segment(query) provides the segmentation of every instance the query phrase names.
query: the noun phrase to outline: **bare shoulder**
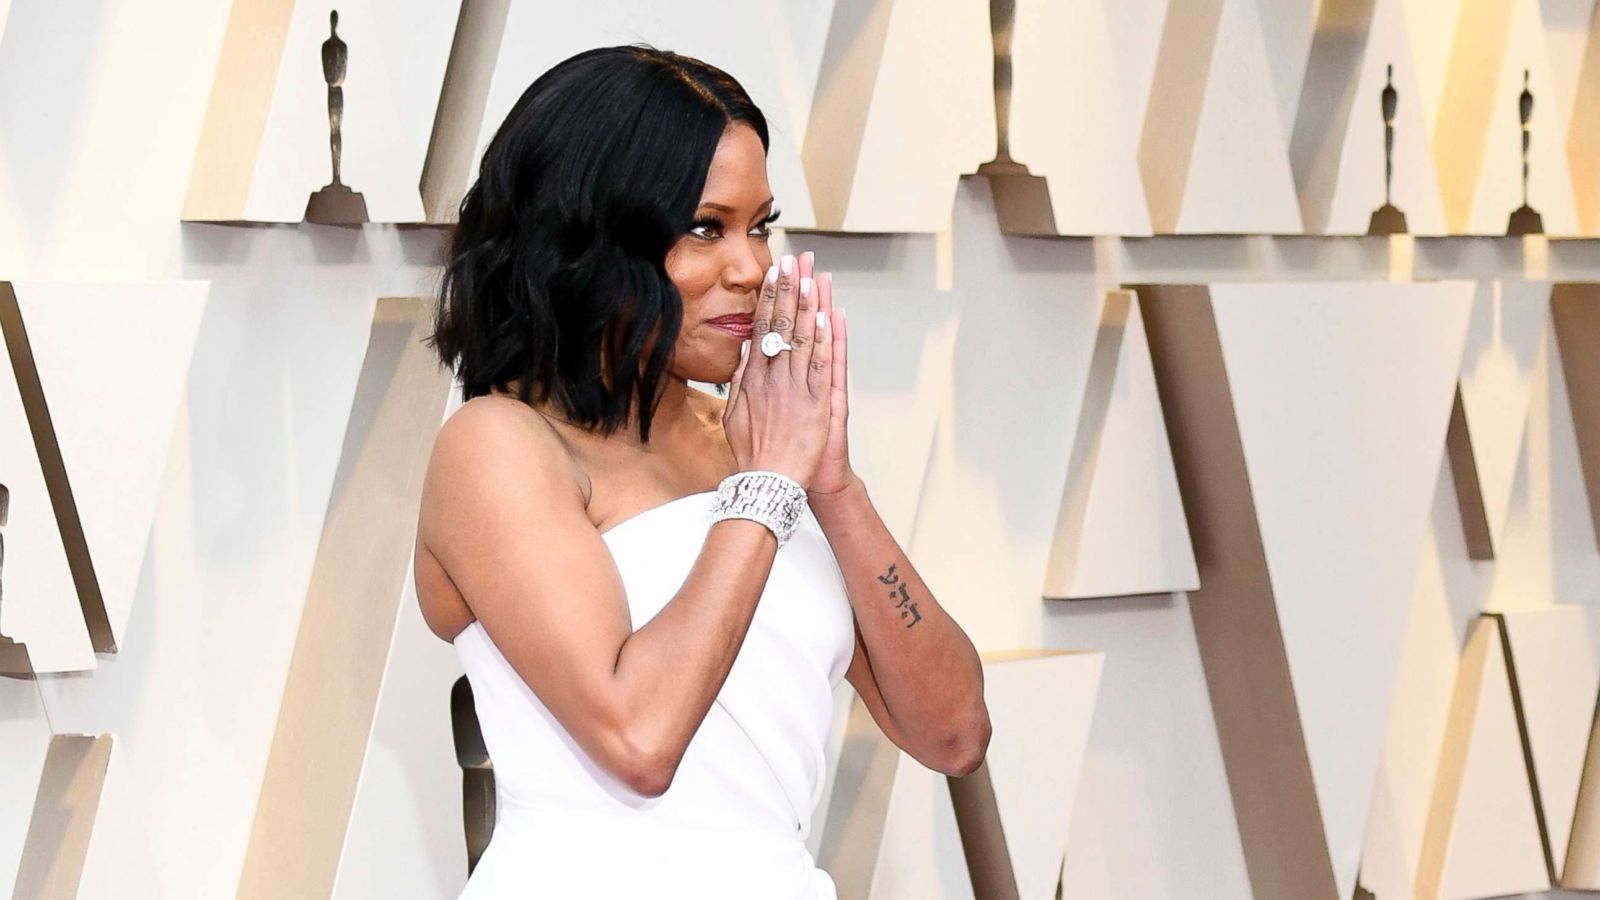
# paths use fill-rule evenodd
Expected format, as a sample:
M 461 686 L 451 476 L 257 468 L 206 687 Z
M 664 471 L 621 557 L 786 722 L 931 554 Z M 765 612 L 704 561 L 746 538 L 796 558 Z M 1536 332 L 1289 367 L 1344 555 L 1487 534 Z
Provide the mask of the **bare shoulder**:
M 592 490 L 588 478 L 552 424 L 537 411 L 512 398 L 497 396 L 478 396 L 465 403 L 443 423 L 436 438 L 424 486 L 463 478 L 488 476 L 499 479 L 536 478 L 552 488 L 570 481 L 585 499 Z
M 535 410 L 511 398 L 484 396 L 467 401 L 444 422 L 436 437 L 425 474 L 418 517 L 414 567 L 419 600 L 425 620 L 436 634 L 448 640 L 475 617 L 459 587 L 469 570 L 483 568 L 488 537 L 504 529 L 526 534 L 549 528 L 572 529 L 591 527 L 586 510 L 589 487 L 586 476 L 552 425 Z M 534 509 L 536 522 L 524 521 Z

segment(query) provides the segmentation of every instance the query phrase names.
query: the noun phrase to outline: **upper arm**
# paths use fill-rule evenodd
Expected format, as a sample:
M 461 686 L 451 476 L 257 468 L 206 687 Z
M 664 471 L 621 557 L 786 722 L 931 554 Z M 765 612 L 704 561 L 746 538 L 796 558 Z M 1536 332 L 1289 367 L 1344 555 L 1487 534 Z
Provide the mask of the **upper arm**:
M 621 647 L 632 631 L 624 587 L 609 550 L 586 513 L 583 492 L 565 448 L 543 417 L 524 405 L 492 398 L 463 406 L 440 430 L 424 482 L 418 540 L 434 557 L 505 658 L 586 753 L 631 784 L 640 758 L 628 741 L 623 704 L 616 691 L 614 673 Z

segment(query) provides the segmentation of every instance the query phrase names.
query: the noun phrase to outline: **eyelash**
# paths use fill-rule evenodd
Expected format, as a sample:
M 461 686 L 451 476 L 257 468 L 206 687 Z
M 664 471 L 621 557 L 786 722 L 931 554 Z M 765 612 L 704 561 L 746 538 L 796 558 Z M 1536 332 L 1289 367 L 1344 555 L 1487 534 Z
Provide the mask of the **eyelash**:
M 781 209 L 775 209 L 756 226 L 761 229 L 759 236 L 762 240 L 768 239 L 771 235 L 770 225 L 781 216 Z M 726 225 L 720 217 L 706 217 L 695 220 L 691 225 L 690 229 L 692 233 L 696 228 L 707 227 L 713 227 L 720 231 Z M 701 238 L 707 240 L 712 238 Z

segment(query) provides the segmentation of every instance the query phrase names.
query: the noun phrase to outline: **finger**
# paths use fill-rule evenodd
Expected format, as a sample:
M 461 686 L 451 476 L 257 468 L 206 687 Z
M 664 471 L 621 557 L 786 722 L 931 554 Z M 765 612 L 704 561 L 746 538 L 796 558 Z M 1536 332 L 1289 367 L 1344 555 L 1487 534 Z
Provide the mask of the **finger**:
M 823 274 L 826 294 L 833 326 L 833 383 L 848 396 L 848 331 L 844 308 L 834 308 L 832 293 L 833 285 L 831 271 Z
M 747 355 L 754 356 L 761 353 L 761 362 L 757 363 L 758 369 L 765 370 L 768 366 L 766 358 L 760 349 L 764 335 L 772 329 L 772 321 L 774 317 L 777 299 L 778 265 L 774 264 L 769 266 L 763 282 L 757 308 L 752 319 L 752 332 L 751 345 Z
M 777 284 L 777 295 L 770 328 L 781 335 L 786 342 L 791 341 L 795 325 L 795 314 L 799 290 L 799 280 L 795 258 L 789 254 L 784 254 L 780 260 Z M 775 357 L 771 360 L 775 364 L 786 362 Z
M 814 279 L 808 276 L 800 277 L 796 309 L 794 332 L 791 340 L 794 346 L 790 361 L 792 373 L 797 381 L 805 379 L 812 359 L 811 349 L 817 338 L 817 291 Z
M 803 290 L 798 294 L 793 336 L 792 341 L 796 347 L 790 358 L 791 369 L 797 381 L 805 377 L 810 342 L 815 339 L 815 323 L 809 313 L 816 308 L 816 293 L 814 271 L 814 251 L 805 251 L 797 256 L 796 272 L 801 289 L 810 284 L 809 294 Z
M 835 345 L 829 349 L 830 360 L 837 352 L 836 341 L 837 329 L 837 321 L 833 310 L 831 294 L 831 281 L 829 273 L 821 272 L 814 275 L 814 285 L 818 311 L 827 321 L 825 333 L 819 329 L 817 341 L 826 340 Z M 830 378 L 837 376 L 830 372 Z
M 845 348 L 844 344 L 843 311 L 835 307 L 833 300 L 833 285 L 831 272 L 822 272 L 817 277 L 817 287 L 819 308 L 829 316 L 829 337 L 832 345 L 830 354 L 833 367 L 831 380 L 836 385 L 841 385 L 845 376 L 843 369 L 845 364 L 844 360 Z
M 750 354 L 751 339 L 746 339 L 741 346 L 741 357 L 731 378 L 730 385 L 729 397 L 725 412 L 733 407 L 739 400 L 743 377 Z
M 817 310 L 806 315 L 815 330 L 815 340 L 811 342 L 811 351 L 803 355 L 797 346 L 794 356 L 806 356 L 807 371 L 806 380 L 814 398 L 829 398 L 833 389 L 832 382 L 834 372 L 833 361 L 834 344 L 830 334 L 832 330 L 828 312 Z

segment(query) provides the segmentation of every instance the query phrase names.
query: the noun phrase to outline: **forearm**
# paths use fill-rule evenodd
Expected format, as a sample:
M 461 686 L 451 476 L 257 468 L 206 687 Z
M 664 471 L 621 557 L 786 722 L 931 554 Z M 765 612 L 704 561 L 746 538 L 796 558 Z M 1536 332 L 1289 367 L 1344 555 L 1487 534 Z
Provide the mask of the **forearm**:
M 776 536 L 760 523 L 736 517 L 715 523 L 680 590 L 657 614 L 627 638 L 618 653 L 615 675 L 633 754 L 651 761 L 643 766 L 657 770 L 658 777 L 668 780 L 725 682 L 746 635 L 767 580 L 777 548 Z
M 981 661 L 969 638 L 938 602 L 874 508 L 862 482 L 855 478 L 849 487 L 835 494 L 811 497 L 810 505 L 829 541 L 842 572 L 878 689 L 899 732 L 931 748 L 969 741 L 973 733 L 987 725 Z

